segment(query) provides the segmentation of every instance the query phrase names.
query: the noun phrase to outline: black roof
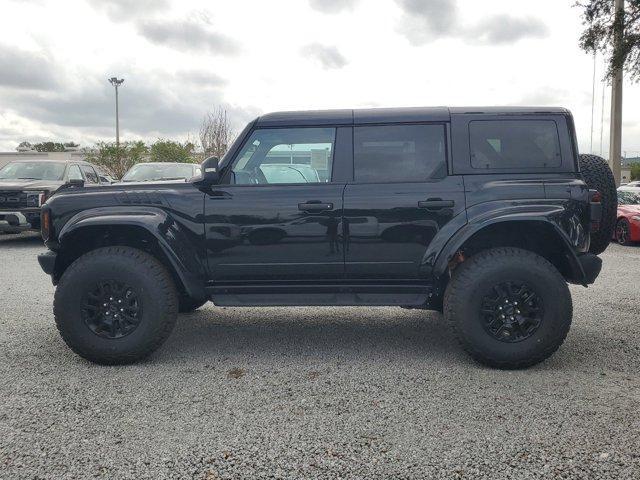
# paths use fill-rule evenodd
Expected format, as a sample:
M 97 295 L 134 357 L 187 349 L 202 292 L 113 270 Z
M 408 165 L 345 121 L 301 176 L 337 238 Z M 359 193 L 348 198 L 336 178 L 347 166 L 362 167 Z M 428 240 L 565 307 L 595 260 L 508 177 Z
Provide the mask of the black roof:
M 523 114 L 565 114 L 569 113 L 567 109 L 558 107 L 404 107 L 402 108 L 348 109 L 332 110 L 289 111 L 269 113 L 259 117 L 256 121 L 256 125 L 270 127 L 290 125 L 308 126 L 313 125 L 354 125 L 396 122 L 402 123 L 421 122 L 437 122 L 450 121 L 451 115 L 460 114 L 502 114 L 506 115 Z

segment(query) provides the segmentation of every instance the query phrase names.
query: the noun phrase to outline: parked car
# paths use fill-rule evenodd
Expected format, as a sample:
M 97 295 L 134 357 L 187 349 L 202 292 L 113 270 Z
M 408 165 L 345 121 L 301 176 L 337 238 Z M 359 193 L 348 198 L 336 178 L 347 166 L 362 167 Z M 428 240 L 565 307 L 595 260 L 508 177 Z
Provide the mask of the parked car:
M 618 188 L 618 202 L 616 227 L 614 233 L 614 239 L 621 245 L 629 245 L 635 242 L 640 242 L 640 188 L 627 186 Z
M 96 186 L 100 184 L 99 176 L 93 165 L 83 161 L 71 160 L 17 160 L 5 165 L 0 171 L 0 232 L 9 233 L 16 233 L 27 230 L 40 230 L 40 209 L 42 204 L 62 187 L 71 181 L 82 182 L 87 186 Z
M 43 207 L 42 235 L 49 251 L 39 256 L 39 263 L 57 286 L 54 301 L 55 321 L 66 344 L 79 355 L 101 364 L 132 363 L 148 355 L 164 342 L 174 327 L 178 311 L 192 311 L 210 300 L 220 306 L 316 306 L 320 305 L 393 306 L 442 311 L 464 349 L 476 360 L 497 368 L 523 368 L 545 360 L 564 342 L 572 320 L 572 302 L 568 282 L 586 286 L 595 281 L 601 269 L 600 254 L 609 246 L 616 218 L 616 190 L 613 175 L 602 157 L 578 154 L 571 112 L 560 108 L 493 108 L 414 108 L 273 113 L 259 117 L 245 128 L 221 161 L 212 157 L 203 162 L 201 175 L 186 182 L 158 183 L 120 183 L 91 192 L 80 189 L 55 195 Z M 292 160 L 288 168 L 267 166 L 284 161 L 288 151 Z M 312 169 L 323 171 L 317 178 Z
M 146 163 L 139 163 L 132 166 L 122 178 L 121 182 L 145 182 L 174 181 L 179 180 L 186 181 L 196 176 L 200 175 L 200 164 L 182 163 L 158 162 L 148 162 Z

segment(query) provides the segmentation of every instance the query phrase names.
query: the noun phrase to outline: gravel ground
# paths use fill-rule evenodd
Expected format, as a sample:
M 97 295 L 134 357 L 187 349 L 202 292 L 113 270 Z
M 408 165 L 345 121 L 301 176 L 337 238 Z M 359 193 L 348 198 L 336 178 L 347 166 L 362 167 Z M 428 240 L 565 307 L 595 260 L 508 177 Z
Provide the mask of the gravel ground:
M 491 370 L 475 364 L 459 350 L 439 314 L 390 308 L 217 308 L 211 305 L 179 319 L 178 326 L 164 347 L 144 363 L 125 367 L 99 367 L 86 362 L 67 349 L 55 330 L 51 310 L 54 288 L 38 267 L 35 255 L 44 249 L 37 236 L 0 236 L 1 294 L 3 305 L 0 322 L 0 478 L 339 478 L 625 478 L 640 478 L 640 324 L 637 305 L 640 291 L 640 248 L 612 245 L 605 254 L 603 274 L 591 288 L 572 287 L 575 308 L 574 323 L 565 345 L 548 362 L 525 371 L 509 372 Z

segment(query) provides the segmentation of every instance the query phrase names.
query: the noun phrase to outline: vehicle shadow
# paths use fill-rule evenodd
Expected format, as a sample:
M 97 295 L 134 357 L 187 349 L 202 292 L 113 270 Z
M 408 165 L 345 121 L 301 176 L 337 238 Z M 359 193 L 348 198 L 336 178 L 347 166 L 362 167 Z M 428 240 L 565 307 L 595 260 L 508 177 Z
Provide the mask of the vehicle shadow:
M 395 308 L 222 308 L 207 306 L 196 312 L 179 316 L 177 327 L 161 351 L 152 357 L 152 362 L 169 362 L 172 357 L 188 360 L 210 362 L 216 359 L 243 359 L 253 361 L 267 361 L 276 357 L 286 357 L 298 361 L 334 358 L 356 361 L 378 360 L 381 356 L 391 360 L 396 356 L 404 361 L 418 358 L 452 363 L 471 362 L 457 346 L 452 334 L 439 313 L 433 312 Z

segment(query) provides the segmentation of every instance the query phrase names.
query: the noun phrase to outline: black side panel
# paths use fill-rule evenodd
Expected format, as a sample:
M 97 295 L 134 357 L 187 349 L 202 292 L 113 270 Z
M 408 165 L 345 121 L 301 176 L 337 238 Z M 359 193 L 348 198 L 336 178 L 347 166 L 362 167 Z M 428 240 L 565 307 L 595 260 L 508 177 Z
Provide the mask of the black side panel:
M 450 176 L 440 180 L 416 183 L 362 184 L 348 184 L 345 190 L 344 200 L 345 270 L 346 278 L 399 279 L 428 279 L 422 267 L 424 257 L 431 242 L 448 223 L 458 216 L 464 217 L 465 205 L 462 177 Z M 436 202 L 443 202 L 439 207 Z

